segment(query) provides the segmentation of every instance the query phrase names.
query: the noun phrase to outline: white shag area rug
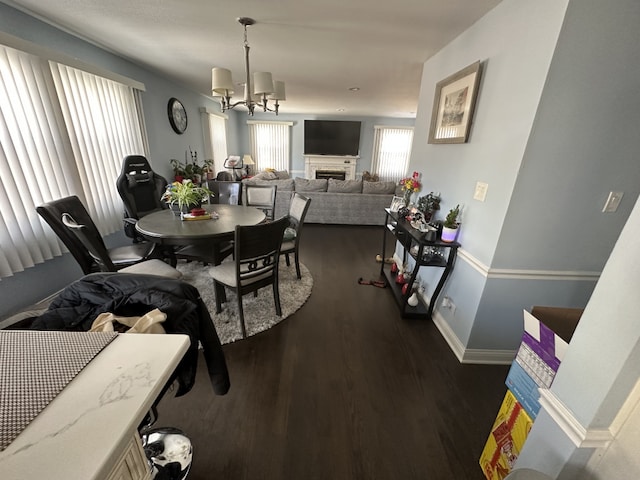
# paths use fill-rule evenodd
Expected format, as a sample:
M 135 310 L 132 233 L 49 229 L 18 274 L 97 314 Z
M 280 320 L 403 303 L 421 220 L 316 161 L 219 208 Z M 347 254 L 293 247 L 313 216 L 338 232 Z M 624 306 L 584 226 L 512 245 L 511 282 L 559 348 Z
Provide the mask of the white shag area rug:
M 281 318 L 276 315 L 272 286 L 266 287 L 260 289 L 256 298 L 253 293 L 246 294 L 243 298 L 243 307 L 247 336 L 251 336 L 268 329 L 285 319 L 299 309 L 306 301 L 312 292 L 313 280 L 308 269 L 304 264 L 300 264 L 302 278 L 297 280 L 295 265 L 292 258 L 291 266 L 287 267 L 283 257 L 279 265 L 279 289 L 282 312 Z M 182 280 L 195 286 L 198 290 L 209 311 L 222 344 L 231 343 L 242 338 L 236 295 L 233 291 L 226 289 L 227 302 L 222 305 L 222 311 L 219 315 L 215 313 L 215 298 L 213 282 L 208 273 L 210 266 L 204 266 L 199 262 L 193 261 L 188 263 L 179 262 L 176 268 L 184 274 Z

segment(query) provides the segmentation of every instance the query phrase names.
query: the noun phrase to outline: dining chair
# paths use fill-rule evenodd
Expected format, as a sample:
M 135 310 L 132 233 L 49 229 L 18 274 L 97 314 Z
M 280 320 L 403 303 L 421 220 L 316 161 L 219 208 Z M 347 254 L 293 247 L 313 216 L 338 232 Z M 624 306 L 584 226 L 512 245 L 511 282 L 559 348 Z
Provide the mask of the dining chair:
M 278 271 L 280 252 L 284 231 L 289 223 L 288 215 L 275 221 L 251 226 L 236 226 L 234 237 L 234 260 L 221 263 L 220 265 L 209 268 L 208 273 L 213 278 L 216 303 L 216 313 L 221 313 L 223 297 L 225 287 L 235 291 L 237 297 L 240 325 L 243 338 L 246 338 L 246 328 L 244 316 L 242 297 L 246 294 L 252 292 L 257 296 L 258 289 L 272 285 L 276 315 L 282 316 L 278 282 Z
M 242 205 L 242 182 L 227 181 L 207 180 L 206 185 L 213 194 L 209 198 L 209 204 L 217 204 Z M 189 245 L 178 249 L 175 253 L 176 258 L 191 261 L 199 261 L 206 265 L 210 263 L 215 263 L 213 257 L 213 253 L 210 246 L 198 244 L 200 245 Z M 233 241 L 229 240 L 218 246 L 218 258 L 222 260 L 233 253 Z
M 242 182 L 238 181 L 227 181 L 207 180 L 207 186 L 213 194 L 209 199 L 209 203 L 214 204 L 219 204 L 242 205 Z
M 89 252 L 83 244 L 62 222 L 62 214 L 66 212 L 72 215 L 79 223 L 84 224 L 91 235 L 100 236 L 98 230 L 85 207 L 77 196 L 73 195 L 44 203 L 36 208 L 37 213 L 43 218 L 67 248 L 78 263 L 84 274 L 102 271 L 95 258 Z M 132 258 L 143 259 L 156 258 L 158 254 L 153 243 L 137 243 L 130 245 L 108 249 L 109 254 L 117 258 Z
M 136 254 L 134 249 L 129 248 L 129 246 L 107 249 L 97 229 L 89 217 L 87 224 L 79 224 L 69 212 L 63 212 L 61 218 L 62 223 L 78 240 L 93 259 L 98 267 L 99 271 L 106 272 L 119 272 L 154 275 L 177 279 L 182 277 L 181 272 L 171 266 L 156 258 L 146 259 Z M 133 247 L 142 244 L 134 244 Z
M 248 206 L 252 206 L 260 209 L 264 211 L 266 216 L 266 221 L 273 221 L 275 216 L 275 206 L 277 189 L 277 185 L 245 185 L 245 204 Z
M 300 194 L 295 191 L 292 195 L 289 210 L 289 225 L 285 232 L 281 249 L 281 255 L 285 255 L 286 264 L 289 268 L 290 264 L 289 254 L 293 254 L 298 279 L 301 279 L 301 274 L 299 258 L 299 248 L 304 220 L 311 203 L 311 199 Z
M 135 222 L 149 213 L 167 208 L 167 204 L 160 199 L 166 189 L 167 180 L 152 170 L 147 158 L 141 155 L 129 155 L 124 158 L 120 173 L 116 180 L 116 187 L 121 198 L 125 209 L 124 214 L 125 234 L 136 242 L 144 241 L 143 237 L 135 230 Z

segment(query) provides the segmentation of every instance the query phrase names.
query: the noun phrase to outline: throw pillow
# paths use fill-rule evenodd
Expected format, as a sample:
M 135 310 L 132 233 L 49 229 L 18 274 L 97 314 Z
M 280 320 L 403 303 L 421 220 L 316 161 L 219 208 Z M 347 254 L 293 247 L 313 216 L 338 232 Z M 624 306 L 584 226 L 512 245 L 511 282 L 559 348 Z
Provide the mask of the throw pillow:
M 366 181 L 371 182 L 375 182 L 379 181 L 379 177 L 378 174 L 372 174 L 368 171 L 363 171 L 362 176 L 363 180 Z
M 396 182 L 392 181 L 380 181 L 378 182 L 363 182 L 363 188 L 362 192 L 365 194 L 394 194 L 396 191 Z
M 287 170 L 283 170 L 285 171 L 278 171 L 272 172 L 276 175 L 277 179 L 282 180 L 290 179 L 291 177 Z
M 271 172 L 263 171 L 251 177 L 251 180 L 274 180 L 278 178 L 275 173 Z
M 277 191 L 293 191 L 294 187 L 294 179 L 276 180 L 263 180 L 259 179 L 247 183 L 254 185 L 264 185 L 271 186 L 275 185 L 277 187 Z
M 326 192 L 328 183 L 326 179 L 313 179 L 295 178 L 295 191 L 300 192 Z
M 328 183 L 327 192 L 344 193 L 362 193 L 362 188 L 363 182 L 360 180 L 338 180 L 333 178 L 329 178 Z

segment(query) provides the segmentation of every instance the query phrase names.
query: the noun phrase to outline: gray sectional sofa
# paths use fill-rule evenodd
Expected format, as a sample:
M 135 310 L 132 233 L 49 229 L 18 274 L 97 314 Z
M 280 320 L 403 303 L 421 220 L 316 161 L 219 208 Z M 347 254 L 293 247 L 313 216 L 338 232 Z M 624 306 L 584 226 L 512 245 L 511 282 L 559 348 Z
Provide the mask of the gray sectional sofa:
M 389 207 L 397 189 L 395 182 L 372 182 L 360 180 L 315 179 L 291 178 L 287 172 L 263 172 L 253 177 L 243 180 L 243 184 L 265 185 L 277 185 L 275 219 L 288 213 L 291 195 L 294 191 L 312 199 L 305 221 L 307 223 L 362 225 L 383 225 L 385 220 L 384 208 Z

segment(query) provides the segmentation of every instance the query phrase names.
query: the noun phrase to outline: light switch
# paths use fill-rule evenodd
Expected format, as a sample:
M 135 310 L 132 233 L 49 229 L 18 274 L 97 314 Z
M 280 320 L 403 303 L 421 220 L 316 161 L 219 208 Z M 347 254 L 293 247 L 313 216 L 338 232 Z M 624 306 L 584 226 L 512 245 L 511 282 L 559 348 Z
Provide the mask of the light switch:
M 605 212 L 615 212 L 617 209 L 623 196 L 623 192 L 615 192 L 611 191 L 605 203 L 604 207 L 602 211 Z
M 474 194 L 473 198 L 484 203 L 488 188 L 488 184 L 483 182 L 477 182 L 476 185 Z

